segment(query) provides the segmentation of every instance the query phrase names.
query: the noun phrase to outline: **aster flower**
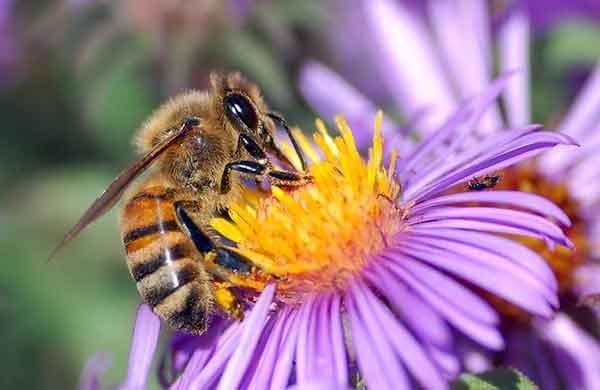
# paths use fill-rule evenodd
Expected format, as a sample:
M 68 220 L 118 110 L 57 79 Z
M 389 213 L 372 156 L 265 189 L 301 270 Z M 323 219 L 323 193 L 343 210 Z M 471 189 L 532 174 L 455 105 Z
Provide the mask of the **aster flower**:
M 600 247 L 600 186 L 597 179 L 598 147 L 600 140 L 600 95 L 600 63 L 566 115 L 558 130 L 582 142 L 583 147 L 551 153 L 527 164 L 521 164 L 503 171 L 504 178 L 498 187 L 502 191 L 518 189 L 545 195 L 560 205 L 574 222 L 566 233 L 577 246 L 577 251 L 570 252 L 560 249 L 549 253 L 543 245 L 529 240 L 524 242 L 544 257 L 557 276 L 562 308 L 560 314 L 550 322 L 531 317 L 500 300 L 490 299 L 501 315 L 503 335 L 506 340 L 506 349 L 503 355 L 480 354 L 479 359 L 471 359 L 477 352 L 469 341 L 463 355 L 467 368 L 477 369 L 494 363 L 516 366 L 545 388 L 556 388 L 559 383 L 569 388 L 600 388 L 600 363 L 591 357 L 600 345 L 592 330 L 599 324 L 586 309 L 575 305 L 585 293 L 599 292 L 596 276 L 600 267 L 596 261 Z M 496 46 L 499 54 L 498 63 L 502 71 L 518 70 L 507 82 L 506 88 L 503 92 L 504 116 L 494 106 L 465 137 L 471 145 L 478 145 L 483 134 L 502 134 L 504 128 L 522 126 L 530 122 L 528 44 L 531 27 L 526 9 L 517 4 L 509 9 L 493 35 L 488 3 L 484 1 L 458 2 L 424 1 L 417 10 L 408 2 L 379 1 L 361 2 L 371 36 L 380 50 L 380 63 L 385 65 L 385 73 L 381 74 L 396 93 L 396 101 L 409 119 L 422 110 L 432 110 L 443 119 L 451 109 L 480 89 L 492 78 L 492 49 Z M 371 107 L 372 103 L 358 91 L 347 85 L 342 78 L 318 63 L 313 62 L 306 64 L 299 82 L 307 98 L 321 114 L 328 118 L 334 113 L 357 107 Z M 329 100 L 324 94 L 317 101 L 311 92 L 316 86 L 335 82 L 338 90 L 345 88 L 354 92 L 348 95 L 352 104 L 345 106 L 346 98 L 338 96 Z M 430 80 L 429 72 L 437 72 L 436 80 L 443 82 L 428 83 L 428 93 L 424 95 L 418 85 L 423 79 Z M 419 134 L 432 133 L 431 123 L 415 123 Z M 411 67 L 402 62 L 405 57 L 414 57 L 416 52 L 418 57 Z M 478 361 L 477 368 L 468 362 Z
M 173 371 L 184 370 L 171 386 L 175 389 L 200 388 L 284 388 L 291 385 L 335 388 L 349 386 L 359 377 L 371 388 L 444 388 L 460 367 L 453 350 L 452 333 L 453 329 L 491 349 L 503 348 L 503 340 L 497 328 L 498 316 L 491 306 L 474 291 L 474 287 L 502 298 L 534 316 L 550 317 L 557 304 L 556 283 L 549 267 L 537 253 L 495 232 L 542 239 L 550 246 L 573 247 L 560 228 L 545 215 L 567 227 L 570 220 L 557 206 L 535 195 L 513 191 L 490 193 L 463 192 L 449 195 L 448 190 L 474 177 L 515 164 L 557 144 L 571 144 L 569 139 L 557 133 L 539 132 L 535 125 L 509 130 L 459 154 L 464 134 L 477 122 L 508 80 L 504 76 L 456 112 L 432 137 L 424 140 L 414 151 L 399 160 L 392 151 L 387 165 L 383 159 L 382 115 L 378 113 L 368 160 L 359 155 L 351 130 L 343 118 L 336 119 L 341 136 L 333 138 L 319 121 L 313 145 L 299 131 L 295 132 L 310 163 L 309 170 L 315 181 L 292 191 L 273 187 L 266 193 L 249 190 L 244 201 L 231 207 L 231 220 L 215 219 L 212 225 L 256 265 L 257 271 L 228 275 L 234 285 L 258 293 L 243 322 L 217 319 L 207 334 L 194 338 L 178 335 L 170 345 Z M 151 352 L 135 346 L 156 344 L 155 317 L 146 309 L 141 309 L 136 322 L 128 378 L 143 378 L 147 373 Z M 127 380 L 133 386 L 144 383 L 141 379 Z M 295 158 L 287 144 L 290 160 Z

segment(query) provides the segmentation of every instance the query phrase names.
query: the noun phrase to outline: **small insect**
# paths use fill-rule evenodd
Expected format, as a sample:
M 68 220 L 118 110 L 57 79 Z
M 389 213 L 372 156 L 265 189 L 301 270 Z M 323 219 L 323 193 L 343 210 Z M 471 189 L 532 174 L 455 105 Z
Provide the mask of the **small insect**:
M 67 234 L 54 253 L 74 238 L 87 226 L 113 207 L 129 185 L 152 164 L 157 169 L 140 183 L 121 211 L 120 222 L 128 268 L 144 301 L 172 328 L 198 335 L 206 330 L 210 313 L 217 307 L 226 315 L 239 320 L 243 319 L 243 302 L 228 282 L 227 274 L 250 273 L 253 266 L 248 260 L 229 247 L 222 244 L 220 236 L 209 225 L 210 219 L 223 215 L 231 203 L 241 198 L 243 188 L 242 177 L 248 177 L 260 182 L 264 179 L 281 186 L 299 186 L 311 181 L 310 176 L 295 169 L 287 157 L 275 144 L 275 124 L 281 125 L 286 131 L 297 153 L 304 172 L 305 163 L 297 143 L 283 118 L 269 109 L 263 100 L 257 87 L 237 73 L 226 75 L 212 74 L 210 91 L 189 91 L 173 98 L 158 108 L 140 128 L 135 140 L 141 158 L 122 172 L 108 187 Z M 268 158 L 270 153 L 291 170 L 277 170 Z
M 467 185 L 468 189 L 475 191 L 481 191 L 486 189 L 490 189 L 497 185 L 501 180 L 503 175 L 497 174 L 495 175 L 487 175 L 482 178 L 476 178 L 469 181 Z

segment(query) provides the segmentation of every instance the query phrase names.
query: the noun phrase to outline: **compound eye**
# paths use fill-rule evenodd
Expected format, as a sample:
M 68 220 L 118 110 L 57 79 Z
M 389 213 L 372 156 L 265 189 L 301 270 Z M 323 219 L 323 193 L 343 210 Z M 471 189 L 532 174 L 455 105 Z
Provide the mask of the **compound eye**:
M 225 96 L 223 103 L 226 115 L 235 122 L 235 118 L 239 119 L 250 129 L 255 131 L 258 127 L 258 119 L 257 114 L 253 106 L 245 96 L 236 93 Z

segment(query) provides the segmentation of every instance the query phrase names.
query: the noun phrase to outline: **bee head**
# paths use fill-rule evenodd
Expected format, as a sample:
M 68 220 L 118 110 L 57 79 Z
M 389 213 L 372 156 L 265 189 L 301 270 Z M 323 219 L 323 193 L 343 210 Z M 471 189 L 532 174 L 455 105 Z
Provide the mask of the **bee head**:
M 268 116 L 269 110 L 261 95 L 257 86 L 247 80 L 238 73 L 233 73 L 226 76 L 215 74 L 211 75 L 211 80 L 214 92 L 219 98 L 215 100 L 215 104 L 220 105 L 216 109 L 223 112 L 225 120 L 238 132 L 242 132 L 252 135 L 255 140 L 267 148 L 274 143 L 274 125 L 272 121 Z

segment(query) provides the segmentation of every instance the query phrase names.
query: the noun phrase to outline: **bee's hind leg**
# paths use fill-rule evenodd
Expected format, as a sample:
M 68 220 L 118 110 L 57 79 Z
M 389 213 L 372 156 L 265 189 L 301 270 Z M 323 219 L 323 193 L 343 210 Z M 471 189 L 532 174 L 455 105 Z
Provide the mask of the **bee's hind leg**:
M 236 273 L 250 273 L 252 269 L 252 265 L 250 261 L 243 256 L 233 251 L 226 247 L 221 246 L 217 237 L 213 237 L 208 233 L 211 229 L 204 229 L 198 226 L 190 217 L 185 209 L 185 202 L 177 202 L 175 205 L 176 214 L 179 221 L 186 233 L 205 260 L 210 259 L 212 263 Z M 225 272 L 215 267 L 210 267 L 209 261 L 206 261 L 207 270 L 214 280 L 213 291 L 213 295 L 217 304 L 226 315 L 241 321 L 244 317 L 244 308 L 242 300 L 235 291 L 233 285 L 229 280 Z
M 213 290 L 213 296 L 217 304 L 225 315 L 225 316 L 234 318 L 239 321 L 244 320 L 244 306 L 243 301 L 234 288 L 234 287 L 225 274 L 225 273 L 216 268 L 211 267 L 206 270 L 210 274 L 214 281 Z

